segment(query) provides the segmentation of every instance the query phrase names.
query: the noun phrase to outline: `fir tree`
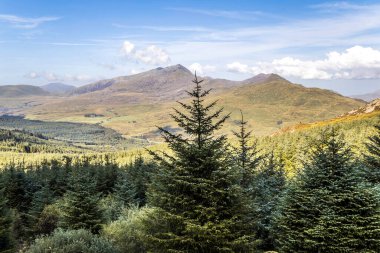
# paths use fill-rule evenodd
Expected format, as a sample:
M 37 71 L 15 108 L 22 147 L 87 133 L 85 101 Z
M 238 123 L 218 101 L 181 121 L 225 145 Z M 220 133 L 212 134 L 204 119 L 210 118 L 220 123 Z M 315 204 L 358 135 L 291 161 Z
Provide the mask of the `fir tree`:
M 211 90 L 203 90 L 196 75 L 195 78 L 195 88 L 189 94 L 193 100 L 188 104 L 178 102 L 187 113 L 175 109 L 175 114 L 171 116 L 183 130 L 183 134 L 176 134 L 159 127 L 165 140 L 173 154 L 164 153 L 160 155 L 154 152 L 150 152 L 157 160 L 160 165 L 149 190 L 149 204 L 160 209 L 160 218 L 163 224 L 167 224 L 167 231 L 156 231 L 149 235 L 156 252 L 248 252 L 252 242 L 251 234 L 246 234 L 246 228 L 242 218 L 246 213 L 247 208 L 237 175 L 232 170 L 231 161 L 226 142 L 226 137 L 222 135 L 216 136 L 215 131 L 219 129 L 229 116 L 221 116 L 223 109 L 211 112 L 217 102 L 206 105 L 204 100 Z
M 324 132 L 319 141 L 313 146 L 310 162 L 306 163 L 302 171 L 290 187 L 280 209 L 281 214 L 278 218 L 276 224 L 279 248 L 281 252 L 358 252 L 380 252 L 380 223 L 379 202 L 376 192 L 371 188 L 363 184 L 361 178 L 357 176 L 356 167 L 352 159 L 352 153 L 339 138 L 337 132 L 333 129 Z
M 377 131 L 377 134 L 369 138 L 369 143 L 367 143 L 367 147 L 369 154 L 365 156 L 365 163 L 367 168 L 366 175 L 366 176 L 370 183 L 379 184 L 380 182 L 380 125 L 375 126 L 375 127 Z
M 83 167 L 81 168 L 77 168 L 72 174 L 69 183 L 69 188 L 65 196 L 65 202 L 63 208 L 63 227 L 73 229 L 87 229 L 95 233 L 99 232 L 101 221 L 101 214 L 98 208 L 99 193 L 96 192 L 96 182 L 93 181 L 93 175 L 89 172 L 87 167 Z

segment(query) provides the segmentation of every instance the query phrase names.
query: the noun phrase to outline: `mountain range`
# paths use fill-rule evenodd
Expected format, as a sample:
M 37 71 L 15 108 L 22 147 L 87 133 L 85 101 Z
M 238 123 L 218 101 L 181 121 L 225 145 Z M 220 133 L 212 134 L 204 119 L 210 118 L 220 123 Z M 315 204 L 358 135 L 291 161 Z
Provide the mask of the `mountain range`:
M 60 95 L 61 94 L 66 94 L 74 90 L 76 87 L 71 85 L 60 83 L 51 83 L 41 86 L 40 87 L 44 90 L 52 94 Z
M 112 128 L 126 136 L 145 138 L 155 138 L 157 134 L 156 125 L 171 127 L 173 123 L 169 114 L 176 105 L 176 100 L 188 101 L 186 90 L 192 90 L 194 76 L 190 71 L 181 65 L 176 65 L 163 68 L 158 68 L 137 74 L 98 81 L 93 83 L 72 89 L 68 89 L 64 96 L 51 95 L 44 93 L 36 94 L 32 97 L 18 96 L 14 99 L 3 97 L 0 101 L 0 110 L 9 113 L 24 115 L 28 118 L 52 121 L 63 121 L 93 123 Z M 315 88 L 307 88 L 299 84 L 295 84 L 275 74 L 260 74 L 251 78 L 241 81 L 235 81 L 205 77 L 201 77 L 203 87 L 212 90 L 207 102 L 219 100 L 219 105 L 225 108 L 226 113 L 231 112 L 231 118 L 226 125 L 227 132 L 235 128 L 241 109 L 257 135 L 264 135 L 272 133 L 283 127 L 301 122 L 305 123 L 332 118 L 357 108 L 366 104 L 362 100 L 345 97 L 332 91 Z
M 355 95 L 351 97 L 359 99 L 369 102 L 378 98 L 380 98 L 380 90 L 378 90 L 373 92 L 360 95 Z

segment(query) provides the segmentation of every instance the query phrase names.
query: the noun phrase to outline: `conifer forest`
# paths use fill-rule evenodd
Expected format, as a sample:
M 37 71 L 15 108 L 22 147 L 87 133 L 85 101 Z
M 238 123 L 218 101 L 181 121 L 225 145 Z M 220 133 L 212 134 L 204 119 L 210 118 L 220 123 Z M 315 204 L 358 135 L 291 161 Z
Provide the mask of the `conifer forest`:
M 190 98 L 187 102 L 178 102 L 171 115 L 180 131 L 174 132 L 163 127 L 158 128 L 166 145 L 156 149 L 147 148 L 131 156 L 130 161 L 123 164 L 117 161 L 117 155 L 79 156 L 67 155 L 60 158 L 31 163 L 20 161 L 5 164 L 0 173 L 0 247 L 2 252 L 187 252 L 380 252 L 380 125 L 366 126 L 372 128 L 370 137 L 352 141 L 353 137 L 346 137 L 344 125 L 330 125 L 318 127 L 303 134 L 308 143 L 296 149 L 298 161 L 290 159 L 286 147 L 280 145 L 298 145 L 297 136 L 287 137 L 254 138 L 242 111 L 241 118 L 232 134 L 220 134 L 224 124 L 231 116 L 219 106 L 218 101 L 205 102 L 212 90 L 203 88 L 202 81 L 195 76 L 193 88 L 187 93 Z M 22 133 L 9 131 L 4 137 Z M 354 127 L 358 129 L 366 123 L 361 123 Z
M 243 0 L 0 0 L 0 253 L 380 253 L 380 0 L 267 0 L 263 1 Z

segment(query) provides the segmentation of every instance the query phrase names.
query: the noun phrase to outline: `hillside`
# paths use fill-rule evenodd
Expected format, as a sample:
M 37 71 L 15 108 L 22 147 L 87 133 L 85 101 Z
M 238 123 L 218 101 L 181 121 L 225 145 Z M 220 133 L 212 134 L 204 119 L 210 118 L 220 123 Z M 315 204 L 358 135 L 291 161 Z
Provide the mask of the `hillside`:
M 359 108 L 342 114 L 334 118 L 322 121 L 310 123 L 306 124 L 307 123 L 302 123 L 282 129 L 279 133 L 293 132 L 301 130 L 306 130 L 317 127 L 330 126 L 342 124 L 348 124 L 353 122 L 371 119 L 375 119 L 380 120 L 380 99 L 377 99 L 370 102 Z
M 49 95 L 49 93 L 41 88 L 36 86 L 28 85 L 7 85 L 3 86 L 0 86 L 0 97 L 8 98 L 13 97 L 33 96 L 42 96 Z
M 18 108 L 17 114 L 23 114 L 30 119 L 90 123 L 94 123 L 111 128 L 126 136 L 147 139 L 156 138 L 158 134 L 156 125 L 171 127 L 173 123 L 169 115 L 177 100 L 186 101 L 187 97 L 186 91 L 192 87 L 193 74 L 180 64 L 164 68 L 158 68 L 135 75 L 120 77 L 101 81 L 77 88 L 72 92 L 72 96 L 62 98 L 56 97 L 40 98 L 27 107 Z M 239 109 L 243 110 L 247 120 L 252 124 L 257 135 L 265 135 L 273 133 L 281 127 L 293 125 L 300 122 L 311 122 L 329 119 L 362 106 L 364 102 L 342 96 L 334 92 L 322 89 L 308 88 L 292 83 L 277 75 L 271 74 L 261 74 L 246 80 L 234 81 L 205 77 L 202 85 L 206 88 L 213 88 L 209 100 L 219 99 L 219 105 L 225 107 L 225 112 L 232 112 L 231 119 L 227 124 L 226 129 L 230 130 L 236 127 L 235 120 L 239 119 Z M 22 105 L 28 102 L 22 99 Z
M 95 96 L 99 96 L 108 95 L 113 93 L 118 94 L 122 93 L 143 94 L 152 98 L 167 99 L 173 99 L 182 97 L 187 93 L 184 91 L 191 89 L 192 85 L 193 75 L 195 75 L 182 65 L 178 64 L 164 68 L 161 67 L 137 74 L 128 76 L 124 76 L 103 80 L 76 88 L 70 93 L 73 95 L 78 95 L 91 93 Z M 258 84 L 278 80 L 287 81 L 280 76 L 273 74 L 260 74 L 258 75 L 243 81 L 234 81 L 223 79 L 216 79 L 209 77 L 204 77 L 203 85 L 216 90 L 214 91 L 219 91 L 248 84 Z
M 55 94 L 63 94 L 68 93 L 75 89 L 76 87 L 74 86 L 61 83 L 51 83 L 41 86 L 40 87 L 44 90 L 50 93 Z

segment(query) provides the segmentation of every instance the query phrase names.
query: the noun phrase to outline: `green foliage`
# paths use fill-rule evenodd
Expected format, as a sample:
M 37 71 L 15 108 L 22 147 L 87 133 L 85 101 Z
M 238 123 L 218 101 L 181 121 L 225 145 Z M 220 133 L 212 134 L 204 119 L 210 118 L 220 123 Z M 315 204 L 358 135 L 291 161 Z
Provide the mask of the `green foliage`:
M 147 200 L 146 194 L 148 186 L 151 180 L 151 175 L 155 168 L 155 164 L 146 162 L 140 154 L 126 169 L 126 170 L 121 172 L 118 178 L 115 188 L 115 193 L 118 198 L 125 204 L 136 204 L 142 206 L 146 204 Z
M 47 235 L 52 233 L 58 226 L 59 219 L 61 215 L 59 208 L 56 204 L 51 204 L 53 205 L 46 205 L 42 211 L 39 215 L 38 220 L 36 225 L 35 223 L 35 228 L 36 234 L 43 234 Z
M 229 116 L 221 116 L 222 109 L 211 112 L 216 102 L 204 106 L 204 100 L 211 90 L 203 91 L 196 76 L 194 81 L 195 87 L 189 94 L 192 99 L 191 104 L 179 103 L 187 114 L 175 109 L 176 114 L 171 116 L 183 130 L 185 135 L 172 133 L 164 128 L 160 128 L 163 136 L 174 156 L 164 153 L 162 157 L 158 153 L 150 152 L 160 164 L 158 171 L 153 178 L 149 193 L 149 199 L 148 203 L 157 208 L 162 222 L 168 224 L 168 231 L 163 232 L 159 231 L 150 235 L 152 248 L 161 252 L 231 252 L 238 251 L 242 252 L 249 251 L 252 241 L 251 234 L 247 233 L 245 224 L 241 220 L 249 209 L 244 201 L 244 195 L 239 183 L 239 177 L 232 171 L 231 160 L 226 142 L 226 136 L 215 136 L 214 132 L 219 129 Z
M 302 171 L 290 186 L 280 208 L 280 215 L 277 220 L 276 225 L 277 240 L 281 252 L 378 252 L 380 248 L 380 217 L 378 193 L 374 189 L 362 184 L 362 179 L 358 177 L 355 164 L 352 160 L 352 153 L 338 136 L 334 129 L 322 133 L 321 138 L 313 146 L 310 161 L 305 164 Z
M 0 178 L 0 252 L 11 252 L 13 251 L 14 243 L 12 235 L 11 227 L 12 223 L 11 214 L 9 209 L 7 206 L 7 200 L 4 193 L 5 189 L 2 184 L 1 176 Z
M 98 204 L 100 212 L 102 213 L 102 219 L 106 224 L 116 220 L 118 219 L 125 205 L 124 204 L 119 198 L 115 197 L 115 194 L 110 194 L 100 199 Z
M 246 128 L 247 121 L 244 121 L 243 114 L 242 114 L 240 122 L 240 131 L 238 132 L 232 131 L 238 140 L 238 146 L 234 148 L 235 164 L 241 171 L 241 184 L 244 190 L 250 195 L 253 193 L 249 193 L 249 189 L 250 190 L 259 166 L 261 161 L 263 160 L 264 156 L 260 154 L 260 149 L 258 151 L 257 140 L 252 141 L 251 131 L 247 131 Z
M 44 236 L 36 239 L 34 243 L 26 252 L 29 253 L 49 253 L 47 252 L 56 253 L 76 253 L 80 252 L 85 253 L 113 253 L 117 252 L 110 243 L 106 240 L 98 236 L 91 234 L 89 231 L 81 229 L 79 230 L 66 230 L 57 229 L 52 235 L 48 236 Z
M 30 208 L 27 215 L 29 225 L 28 226 L 31 230 L 31 234 L 39 233 L 37 232 L 41 229 L 45 230 L 45 228 L 44 227 L 40 228 L 40 224 L 39 222 L 41 213 L 47 205 L 51 204 L 53 200 L 53 196 L 51 191 L 50 190 L 47 186 L 43 186 L 33 194 L 32 200 L 31 203 Z
M 155 208 L 143 207 L 139 209 L 138 207 L 131 207 L 124 210 L 122 214 L 118 220 L 112 222 L 104 227 L 102 231 L 102 235 L 109 239 L 117 248 L 121 252 L 147 252 L 149 244 L 148 236 L 154 232 L 163 231 L 169 231 L 164 225 L 164 221 L 157 215 L 157 211 Z
M 119 149 L 143 146 L 147 144 L 146 141 L 133 139 L 126 139 L 119 133 L 112 129 L 103 127 L 97 124 L 72 123 L 68 122 L 52 122 L 26 119 L 20 116 L 0 116 L 0 151 L 7 151 L 26 152 L 25 148 L 34 153 L 42 152 L 51 153 L 81 153 L 93 150 L 102 152 L 105 150 L 114 150 L 116 146 Z
M 92 172 L 85 167 L 82 167 L 72 172 L 69 183 L 69 188 L 65 196 L 65 200 L 62 208 L 63 210 L 62 226 L 65 228 L 74 229 L 87 229 L 94 233 L 99 232 L 101 223 L 101 213 L 98 207 L 99 194 L 96 190 L 96 181 L 93 180 Z
M 369 142 L 367 143 L 368 155 L 365 155 L 365 163 L 367 167 L 367 172 L 366 176 L 369 181 L 370 182 L 376 184 L 380 184 L 380 125 L 376 125 L 378 126 L 375 126 L 376 132 L 377 130 L 376 135 L 372 136 L 369 138 Z
M 282 194 L 286 187 L 286 178 L 284 169 L 284 165 L 280 159 L 275 157 L 273 153 L 270 153 L 265 159 L 262 165 L 256 174 L 252 186 L 251 184 L 253 195 L 253 204 L 254 208 L 253 212 L 257 220 L 255 226 L 260 243 L 257 247 L 262 250 L 270 250 L 275 248 L 274 241 L 274 235 L 271 233 L 277 233 L 273 229 L 273 222 Z

